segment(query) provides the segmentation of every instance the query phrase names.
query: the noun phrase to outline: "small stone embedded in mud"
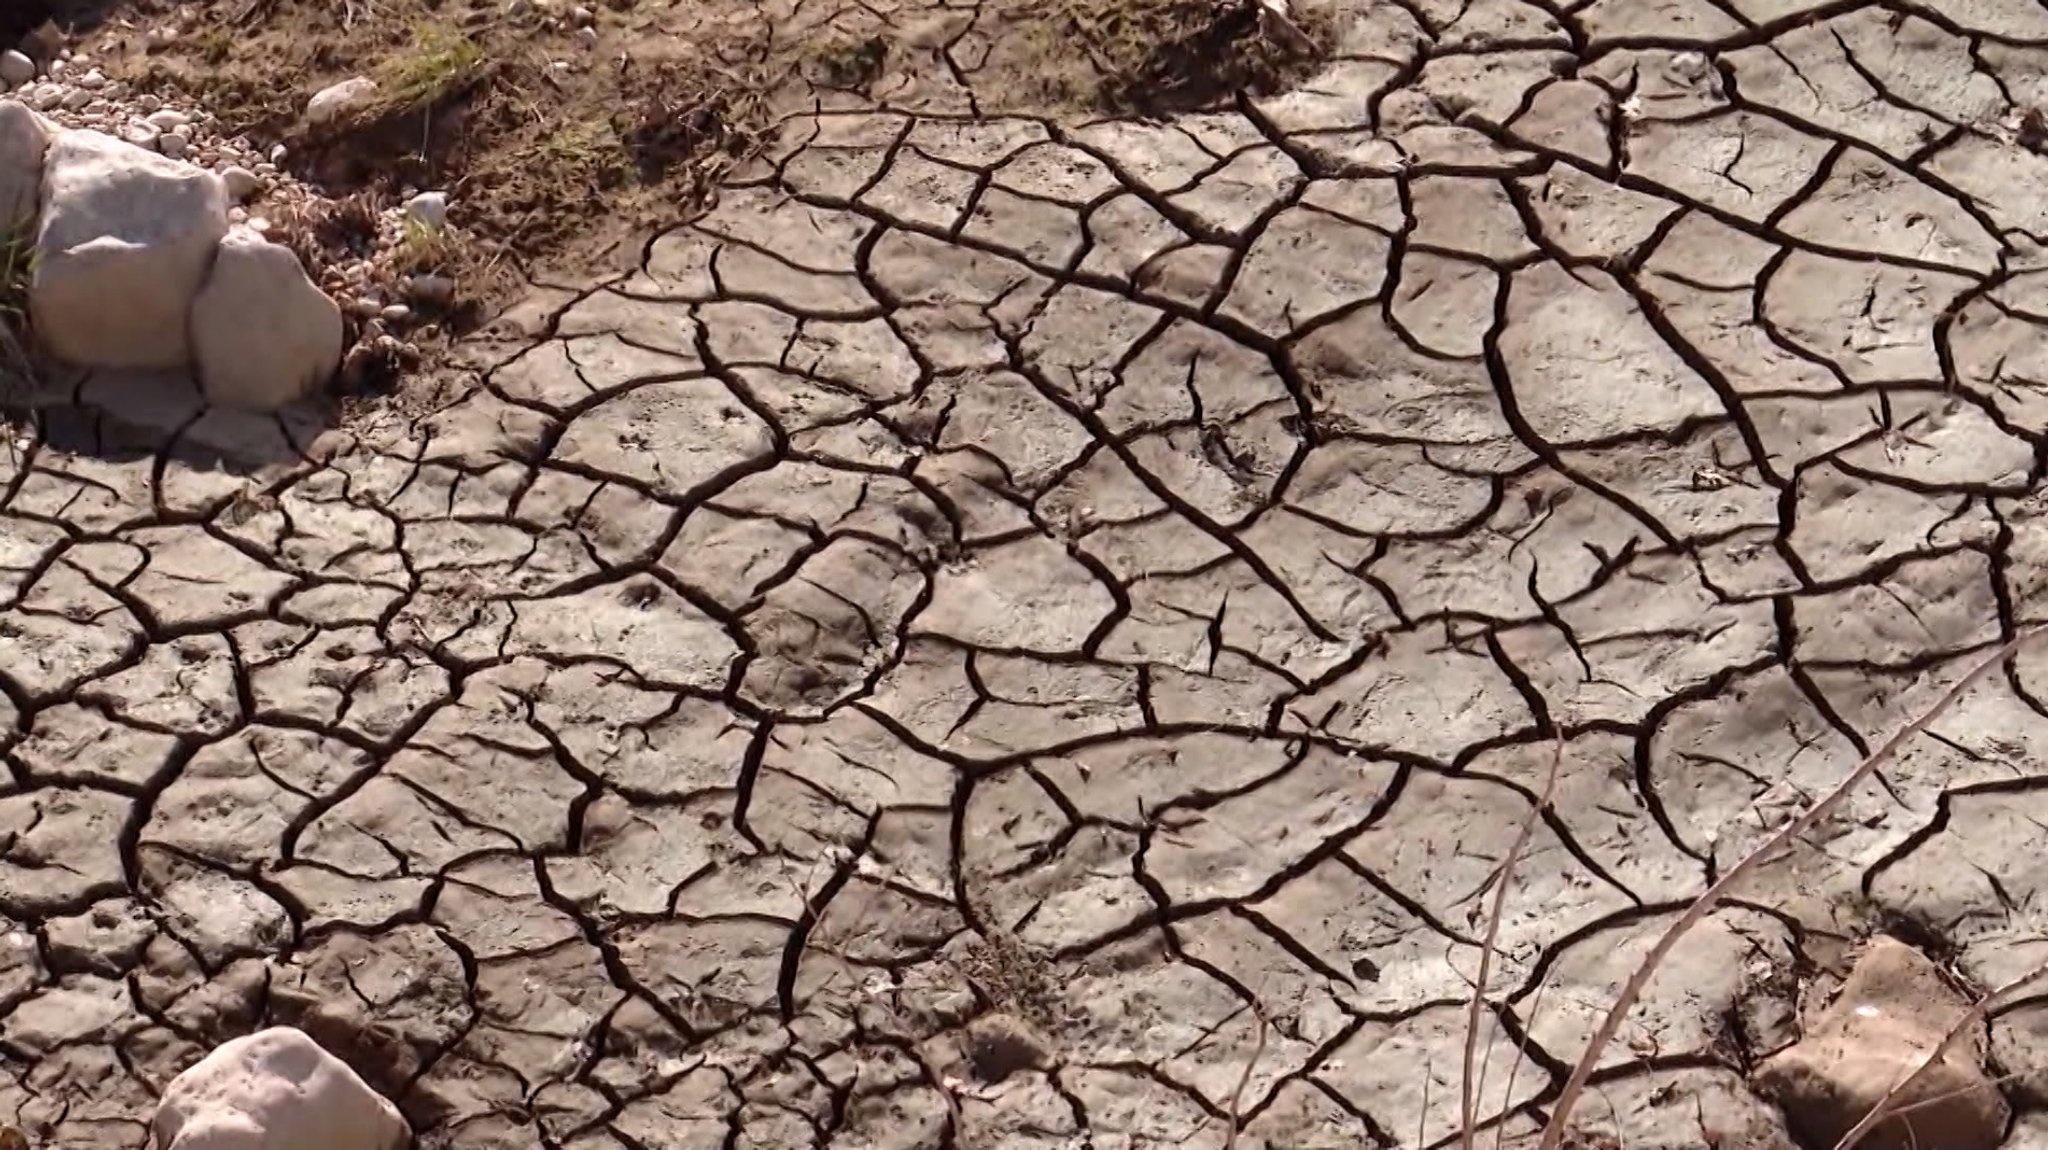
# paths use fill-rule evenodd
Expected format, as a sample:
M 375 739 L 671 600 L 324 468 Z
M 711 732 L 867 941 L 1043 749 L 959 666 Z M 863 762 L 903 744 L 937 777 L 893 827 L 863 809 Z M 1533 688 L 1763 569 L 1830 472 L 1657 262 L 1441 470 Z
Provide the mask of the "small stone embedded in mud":
M 451 277 L 437 274 L 421 274 L 413 276 L 409 282 L 410 295 L 416 300 L 431 305 L 445 305 L 454 298 L 456 287 L 455 282 Z
M 448 198 L 445 192 L 428 191 L 414 195 L 405 204 L 405 215 L 408 223 L 438 232 L 446 225 L 448 209 Z
M 340 118 L 368 104 L 377 95 L 378 87 L 376 81 L 367 77 L 357 76 L 324 88 L 312 96 L 307 103 L 305 115 L 308 122 L 315 125 L 324 124 Z
M 1027 1023 L 1009 1014 L 992 1013 L 975 1020 L 968 1025 L 966 1051 L 971 1069 L 978 1079 L 993 1084 L 1025 1070 L 1044 1069 L 1051 1065 L 1047 1041 Z
M 230 198 L 238 202 L 250 199 L 261 187 L 261 179 L 247 168 L 236 166 L 231 166 L 222 170 L 220 174 Z
M 2010 1114 L 2008 1104 L 1984 1068 L 1985 1036 L 1982 1020 L 1967 1020 L 1972 1007 L 1930 960 L 1902 942 L 1879 936 L 1857 962 L 1834 1001 L 1813 1021 L 1800 1041 L 1767 1059 L 1754 1074 L 1757 1089 L 1780 1104 L 1796 1134 L 1810 1147 L 1831 1148 L 1877 1105 L 1885 1102 L 1892 1114 L 1861 1140 L 1858 1150 L 1908 1150 L 1941 1146 L 1942 1150 L 1991 1150 L 2002 1141 Z M 1968 1023 L 1940 1056 L 1929 1062 L 1953 1028 Z

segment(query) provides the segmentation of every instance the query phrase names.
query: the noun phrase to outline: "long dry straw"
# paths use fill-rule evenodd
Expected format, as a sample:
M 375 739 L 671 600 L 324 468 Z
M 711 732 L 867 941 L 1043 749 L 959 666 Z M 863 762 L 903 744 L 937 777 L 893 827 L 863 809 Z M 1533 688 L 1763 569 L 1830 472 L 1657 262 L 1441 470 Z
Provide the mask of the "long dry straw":
M 1979 1089 L 1996 1090 L 1990 1083 L 1947 1092 L 1902 1106 L 1897 1104 L 1898 1097 L 1927 1070 L 1942 1058 L 1959 1037 L 1984 1022 L 1991 1010 L 2010 997 L 2048 975 L 2048 966 L 2027 972 L 1989 992 L 1970 1006 L 1945 1033 L 1937 1044 L 1907 1073 L 1894 1082 L 1865 1116 L 1838 1140 L 1835 1150 L 1850 1150 L 1873 1129 L 1888 1118 L 1951 1100 Z
M 1824 819 L 1882 764 L 1892 758 L 1907 741 L 1919 734 L 1956 703 L 1969 688 L 2025 647 L 2048 636 L 2048 626 L 2036 626 L 2020 633 L 1954 683 L 1930 706 L 1879 745 L 1826 794 L 1752 850 L 1716 881 L 1663 933 L 1628 978 L 1614 1002 L 1590 1038 L 1558 1098 L 1538 1141 L 1538 1150 L 1556 1150 L 1564 1138 L 1570 1116 L 1601 1056 L 1659 965 L 1684 934 L 1709 914 L 1731 891 L 1769 859 Z
M 1565 748 L 1561 734 L 1555 740 L 1541 793 L 1523 820 L 1501 863 L 1481 947 L 1478 969 L 1470 999 L 1461 1078 L 1461 1150 L 1473 1150 L 1477 1127 L 1477 1095 L 1483 1086 L 1483 1069 L 1475 1070 L 1480 1030 L 1485 1010 L 1485 996 L 1499 930 L 1518 863 L 1551 801 Z

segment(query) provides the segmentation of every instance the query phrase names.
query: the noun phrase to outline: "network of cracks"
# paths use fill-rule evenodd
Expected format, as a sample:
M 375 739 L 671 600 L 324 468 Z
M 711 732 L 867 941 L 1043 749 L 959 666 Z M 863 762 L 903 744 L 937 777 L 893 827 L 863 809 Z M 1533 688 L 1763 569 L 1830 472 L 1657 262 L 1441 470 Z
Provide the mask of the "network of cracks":
M 216 414 L 153 438 L 85 405 L 40 412 L 0 452 L 0 1103 L 43 1145 L 141 1146 L 154 1092 L 212 1042 L 274 1020 L 305 1026 L 397 1098 L 429 1147 L 1419 1147 L 1455 1139 L 1466 1006 L 1501 862 L 1563 746 L 1556 786 L 1507 899 L 1484 1035 L 1480 1116 L 1511 1142 L 1528 1137 L 1633 961 L 1684 904 L 1988 651 L 2046 613 L 2048 410 L 2048 158 L 2035 150 L 2048 83 L 2048 11 L 2026 1 L 1598 0 L 1404 0 L 1354 12 L 1324 73 L 1299 90 L 1169 122 L 984 119 L 875 107 L 820 108 L 625 278 L 551 293 L 534 338 L 472 345 L 474 372 L 345 430 L 272 429 L 277 456 L 255 468 L 192 462 Z M 2037 964 L 2048 832 L 2046 653 L 1981 684 L 1680 948 L 1605 1058 L 1594 1094 L 1633 1148 L 1783 1139 L 1743 1074 L 1794 1034 L 1800 987 L 1879 925 L 1907 931 L 1986 987 Z M 2022 1001 L 1992 1023 L 1991 1054 L 2030 1138 L 2048 1088 L 2048 1015 Z

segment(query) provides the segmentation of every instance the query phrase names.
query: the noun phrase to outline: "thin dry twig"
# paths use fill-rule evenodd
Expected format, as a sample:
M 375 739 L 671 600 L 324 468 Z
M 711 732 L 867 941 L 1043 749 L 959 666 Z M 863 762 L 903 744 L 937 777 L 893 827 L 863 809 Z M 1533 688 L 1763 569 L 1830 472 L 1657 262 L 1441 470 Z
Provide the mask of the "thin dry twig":
M 1524 819 L 1501 862 L 1482 942 L 1478 968 L 1469 1003 L 1466 1035 L 1463 1049 L 1460 1100 L 1460 1150 L 1473 1150 L 1477 1133 L 1477 1096 L 1483 1088 L 1484 1067 L 1475 1070 L 1482 1017 L 1485 1011 L 1485 997 L 1499 930 L 1518 863 L 1550 803 L 1565 749 L 1562 733 L 1556 734 L 1549 764 L 1539 796 Z
M 1528 1061 L 1527 1052 L 1533 1040 L 1533 1022 L 1540 1014 L 1544 997 L 1550 985 L 1550 971 L 1546 971 L 1539 983 L 1531 1000 L 1528 1021 L 1523 1027 L 1523 1035 L 1517 1046 L 1517 1056 L 1510 1070 L 1503 1097 L 1511 1101 L 1514 1096 L 1515 1085 L 1522 1067 Z M 1503 1121 L 1496 1125 L 1493 1150 L 1503 1150 L 1507 1127 L 1507 1123 Z
M 1966 1094 L 1978 1089 L 1996 1089 L 1988 1084 L 1959 1089 L 1901 1106 L 1896 1104 L 1898 1097 L 1935 1063 L 1941 1060 L 1959 1037 L 1984 1023 L 1990 1011 L 2005 1000 L 2048 975 L 2048 967 L 2038 967 L 1988 992 L 1971 1005 L 1917 1064 L 1890 1086 L 1868 1113 L 1836 1142 L 1835 1150 L 1850 1150 L 1886 1119 Z M 1908 1133 L 1911 1137 L 1911 1126 L 1908 1122 Z
M 2019 634 L 1952 684 L 1936 701 L 1886 739 L 1825 794 L 1742 858 L 1681 913 L 1678 919 L 1662 934 L 1627 979 L 1611 1007 L 1596 1028 L 1560 1094 L 1539 1139 L 1537 1150 L 1557 1150 L 1564 1138 L 1569 1118 L 1606 1045 L 1610 1042 L 1660 964 L 1682 936 L 1706 916 L 1743 880 L 1831 813 L 1882 764 L 1892 758 L 1906 742 L 1926 729 L 1983 677 L 1998 668 L 2021 649 L 2048 636 L 2048 626 L 2037 626 Z
M 1890 1116 L 1895 1117 L 1935 1106 L 1989 1087 L 1995 1089 L 2010 1085 L 2026 1076 L 2021 1072 L 2011 1071 L 1987 1078 L 1986 1084 L 1953 1088 L 1931 1096 L 1891 1108 Z M 1909 1123 L 1908 1134 L 1912 1131 Z
M 1427 1145 L 1427 1122 L 1429 1113 L 1431 1089 L 1433 1082 L 1433 1059 L 1425 1061 L 1421 1099 L 1421 1106 L 1417 1115 L 1418 1129 L 1415 1145 L 1420 1148 Z
M 1268 1023 L 1263 1012 L 1255 1004 L 1250 1007 L 1257 1022 L 1254 1048 L 1239 1077 L 1230 1097 L 1227 1133 L 1222 1150 L 1233 1150 L 1240 1131 L 1240 1107 L 1243 1094 L 1264 1051 L 1268 1035 Z

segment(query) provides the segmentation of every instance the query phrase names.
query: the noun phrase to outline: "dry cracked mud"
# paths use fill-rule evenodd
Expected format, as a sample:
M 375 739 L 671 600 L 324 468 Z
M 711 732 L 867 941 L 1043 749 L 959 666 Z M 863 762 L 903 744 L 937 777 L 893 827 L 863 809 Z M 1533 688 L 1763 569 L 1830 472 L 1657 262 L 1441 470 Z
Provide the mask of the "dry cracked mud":
M 1526 1138 L 1636 956 L 1687 901 L 1997 643 L 2048 617 L 2048 154 L 2048 11 L 2026 0 L 1401 0 L 1337 12 L 1337 56 L 1299 89 L 1162 120 L 979 115 L 958 88 L 822 102 L 623 277 L 557 287 L 466 351 L 467 372 L 340 430 L 80 401 L 21 422 L 0 458 L 0 1103 L 43 1145 L 141 1146 L 154 1092 L 209 1043 L 271 1021 L 303 1025 L 397 1098 L 429 1147 L 1425 1148 L 1456 1137 L 1464 1012 L 1490 892 L 1561 739 L 1562 770 L 1503 915 L 1479 1117 Z M 1985 987 L 2040 963 L 2048 845 L 2048 653 L 1983 683 L 1679 948 L 1606 1058 L 1582 1114 L 1641 1148 L 1784 1146 L 1779 1118 L 1742 1084 L 1859 937 L 1899 931 Z M 2048 1143 L 2048 1014 L 2030 999 L 1996 1018 L 1988 1045 L 2019 1115 L 2011 1145 Z

